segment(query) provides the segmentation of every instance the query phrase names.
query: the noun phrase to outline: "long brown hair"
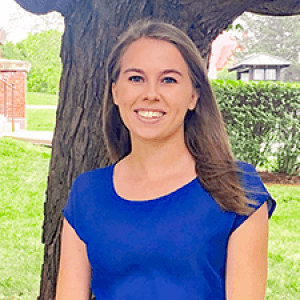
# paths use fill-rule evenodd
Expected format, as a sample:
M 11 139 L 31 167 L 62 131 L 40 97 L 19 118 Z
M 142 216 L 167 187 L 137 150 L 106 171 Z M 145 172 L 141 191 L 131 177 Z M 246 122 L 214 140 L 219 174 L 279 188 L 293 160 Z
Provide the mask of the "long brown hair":
M 257 203 L 247 198 L 238 178 L 237 172 L 240 172 L 232 154 L 223 120 L 207 76 L 206 68 L 197 47 L 187 35 L 179 29 L 169 24 L 157 21 L 147 20 L 140 20 L 135 23 L 121 36 L 109 55 L 106 68 L 106 84 L 104 97 L 103 118 L 103 127 L 106 146 L 112 163 L 122 159 L 131 152 L 131 142 L 129 132 L 122 122 L 118 108 L 112 101 L 112 83 L 117 81 L 120 73 L 121 60 L 128 47 L 135 41 L 142 38 L 148 38 L 167 41 L 176 46 L 187 64 L 194 89 L 198 91 L 200 96 L 194 110 L 187 112 L 185 119 L 184 133 L 186 145 L 196 164 L 196 173 L 202 185 L 211 195 L 223 210 L 235 212 L 239 214 L 248 215 L 254 210 L 248 205 Z

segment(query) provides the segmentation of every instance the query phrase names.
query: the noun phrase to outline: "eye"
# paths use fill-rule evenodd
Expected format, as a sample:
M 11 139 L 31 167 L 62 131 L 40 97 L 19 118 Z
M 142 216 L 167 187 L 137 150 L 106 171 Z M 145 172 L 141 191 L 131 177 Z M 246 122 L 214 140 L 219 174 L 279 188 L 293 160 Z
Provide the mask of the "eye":
M 163 82 L 166 83 L 177 83 L 177 80 L 171 77 L 165 77 L 164 79 L 163 77 Z
M 144 79 L 140 76 L 136 75 L 132 76 L 130 76 L 129 79 L 129 81 L 136 82 L 140 82 Z

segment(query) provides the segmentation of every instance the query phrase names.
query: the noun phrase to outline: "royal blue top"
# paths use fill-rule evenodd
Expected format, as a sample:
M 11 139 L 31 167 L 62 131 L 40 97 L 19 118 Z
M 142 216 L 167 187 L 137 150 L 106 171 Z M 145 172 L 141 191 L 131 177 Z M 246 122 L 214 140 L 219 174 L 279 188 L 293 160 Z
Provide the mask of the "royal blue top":
M 182 187 L 171 193 L 153 200 L 143 201 L 132 201 L 121 198 L 116 192 L 113 185 L 113 175 L 114 165 L 102 169 L 98 169 L 84 173 L 77 177 L 73 184 L 68 201 L 63 211 L 66 219 L 74 229 L 81 240 L 86 244 L 88 256 L 92 269 L 92 290 L 97 300 L 209 300 L 214 299 L 225 300 L 225 278 L 227 246 L 230 234 L 248 218 L 232 212 L 224 212 L 206 190 L 201 186 L 200 181 L 196 178 Z M 250 190 L 247 196 L 258 201 L 258 208 L 267 201 L 270 218 L 275 208 L 276 204 L 265 188 L 253 166 L 245 163 L 238 163 L 245 173 L 241 175 L 243 186 Z

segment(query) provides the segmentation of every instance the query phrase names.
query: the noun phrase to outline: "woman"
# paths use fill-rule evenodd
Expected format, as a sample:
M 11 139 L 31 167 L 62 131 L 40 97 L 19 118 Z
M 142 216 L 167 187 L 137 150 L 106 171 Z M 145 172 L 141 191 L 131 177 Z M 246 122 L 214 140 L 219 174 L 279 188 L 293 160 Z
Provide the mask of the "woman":
M 267 272 L 268 220 L 275 208 L 275 203 L 264 187 L 252 165 L 234 161 L 220 113 L 207 78 L 205 68 L 195 45 L 182 31 L 168 24 L 151 21 L 139 21 L 130 27 L 120 38 L 108 59 L 103 118 L 106 142 L 112 165 L 106 168 L 94 170 L 80 175 L 74 182 L 64 213 L 65 217 L 62 235 L 61 257 L 57 291 L 57 299 L 88 299 L 91 287 L 97 299 L 203 300 L 207 299 L 250 300 L 263 300 L 265 295 Z

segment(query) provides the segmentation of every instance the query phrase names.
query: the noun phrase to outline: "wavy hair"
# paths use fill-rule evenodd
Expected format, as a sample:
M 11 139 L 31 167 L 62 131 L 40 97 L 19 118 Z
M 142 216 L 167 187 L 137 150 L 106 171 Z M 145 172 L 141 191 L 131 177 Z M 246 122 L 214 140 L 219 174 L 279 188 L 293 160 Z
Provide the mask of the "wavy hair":
M 117 81 L 120 73 L 122 56 L 133 42 L 143 38 L 162 40 L 172 43 L 180 52 L 188 67 L 193 87 L 200 95 L 194 110 L 187 112 L 184 123 L 184 133 L 185 143 L 190 153 L 195 161 L 196 173 L 202 185 L 211 195 L 223 210 L 235 212 L 242 215 L 249 215 L 254 209 L 248 205 L 257 203 L 247 198 L 239 180 L 238 172 L 241 172 L 232 154 L 227 134 L 223 120 L 207 76 L 206 68 L 198 49 L 191 39 L 181 30 L 170 24 L 146 19 L 140 20 L 129 26 L 128 30 L 122 34 L 108 57 L 106 68 L 106 80 L 103 111 L 103 128 L 105 141 L 111 164 L 123 158 L 131 152 L 131 141 L 129 132 L 122 122 L 118 108 L 113 102 L 112 89 L 112 83 Z

